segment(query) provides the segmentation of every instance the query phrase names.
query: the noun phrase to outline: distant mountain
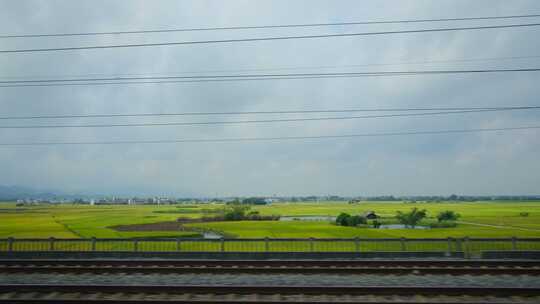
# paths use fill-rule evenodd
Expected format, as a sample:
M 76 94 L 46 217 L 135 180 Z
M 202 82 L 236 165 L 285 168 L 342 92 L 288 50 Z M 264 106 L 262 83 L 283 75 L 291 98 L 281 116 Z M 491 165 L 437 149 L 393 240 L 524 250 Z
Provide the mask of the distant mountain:
M 51 191 L 44 190 L 40 190 L 29 188 L 17 186 L 4 186 L 0 185 L 0 200 L 6 200 L 29 199 L 53 199 L 59 196 Z

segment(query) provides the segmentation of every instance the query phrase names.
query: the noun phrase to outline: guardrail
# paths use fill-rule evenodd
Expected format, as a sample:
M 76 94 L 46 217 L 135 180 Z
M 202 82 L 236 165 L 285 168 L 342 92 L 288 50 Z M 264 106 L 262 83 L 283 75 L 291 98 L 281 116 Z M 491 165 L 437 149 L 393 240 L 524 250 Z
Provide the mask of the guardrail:
M 202 238 L 97 238 L 75 239 L 51 238 L 46 239 L 14 238 L 0 239 L 0 252 L 53 252 L 57 251 L 78 252 L 205 252 L 431 252 L 462 253 L 467 257 L 478 254 L 484 251 L 540 251 L 540 238 L 468 238 L 386 238 L 259 238 L 255 239 L 237 238 L 206 239 Z

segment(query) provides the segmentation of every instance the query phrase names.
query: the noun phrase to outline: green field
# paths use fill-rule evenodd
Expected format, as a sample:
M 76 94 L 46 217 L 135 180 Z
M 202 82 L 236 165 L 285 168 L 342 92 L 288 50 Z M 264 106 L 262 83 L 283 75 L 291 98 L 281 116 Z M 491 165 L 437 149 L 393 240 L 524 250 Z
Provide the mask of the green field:
M 455 228 L 417 229 L 384 229 L 344 227 L 325 222 L 291 221 L 251 221 L 198 223 L 186 225 L 204 230 L 218 231 L 230 236 L 250 238 L 268 237 L 272 238 L 297 237 L 331 238 L 350 237 L 382 238 L 397 237 L 415 238 L 430 237 L 436 238 L 441 237 L 540 237 L 540 202 L 485 202 L 463 203 L 420 203 L 374 202 L 355 204 L 350 204 L 339 202 L 322 202 L 318 203 L 277 203 L 272 205 L 252 207 L 264 215 L 299 216 L 321 215 L 335 216 L 342 212 L 358 214 L 371 210 L 384 217 L 391 218 L 398 210 L 406 211 L 414 207 L 426 209 L 430 218 L 444 210 L 452 210 L 461 214 L 460 223 Z M 121 232 L 110 228 L 110 226 L 174 221 L 179 217 L 200 217 L 212 209 L 222 208 L 222 205 L 199 204 L 201 205 L 121 206 L 45 205 L 16 207 L 13 202 L 0 203 L 0 238 L 14 237 L 19 238 L 89 238 L 172 237 L 193 236 L 197 234 L 192 231 L 137 231 Z M 528 217 L 520 216 L 520 212 L 528 212 Z

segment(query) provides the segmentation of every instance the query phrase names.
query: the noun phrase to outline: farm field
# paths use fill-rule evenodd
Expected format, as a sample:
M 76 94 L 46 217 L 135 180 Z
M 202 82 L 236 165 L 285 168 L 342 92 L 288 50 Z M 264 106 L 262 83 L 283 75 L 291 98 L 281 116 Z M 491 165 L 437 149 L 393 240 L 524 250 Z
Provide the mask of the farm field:
M 380 238 L 399 237 L 416 238 L 431 237 L 435 238 L 444 237 L 540 237 L 540 202 L 485 202 L 463 203 L 425 203 L 373 202 L 354 204 L 339 202 L 321 202 L 317 203 L 276 203 L 271 205 L 251 207 L 263 215 L 300 216 L 336 216 L 342 212 L 358 214 L 371 210 L 384 217 L 392 217 L 398 210 L 407 211 L 414 207 L 427 210 L 429 218 L 441 211 L 451 210 L 462 214 L 458 226 L 450 228 L 418 229 L 385 229 L 344 227 L 321 221 L 259 221 L 213 222 L 186 224 L 187 227 L 220 232 L 229 236 L 251 238 L 269 237 L 274 238 L 292 237 L 337 238 L 343 237 Z M 187 237 L 201 235 L 193 231 L 118 231 L 109 227 L 120 225 L 155 223 L 175 220 L 180 217 L 187 218 L 198 218 L 206 215 L 214 209 L 223 208 L 221 204 L 116 206 L 57 205 L 53 206 L 45 205 L 17 207 L 11 202 L 0 203 L 0 238 L 14 237 L 19 238 L 88 238 L 93 237 L 106 238 L 155 237 Z

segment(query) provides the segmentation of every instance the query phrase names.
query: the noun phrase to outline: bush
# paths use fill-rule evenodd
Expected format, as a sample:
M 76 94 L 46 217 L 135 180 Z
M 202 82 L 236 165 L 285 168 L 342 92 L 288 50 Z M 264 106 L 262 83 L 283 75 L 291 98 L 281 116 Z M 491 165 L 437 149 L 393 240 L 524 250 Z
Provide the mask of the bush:
M 216 211 L 217 215 L 213 216 L 203 216 L 201 219 L 202 222 L 229 221 L 241 221 L 245 220 L 258 221 L 275 221 L 280 219 L 280 215 L 272 215 L 266 216 L 260 215 L 259 211 L 250 211 L 250 206 L 238 203 L 236 204 L 229 204 L 224 208 Z
M 266 221 L 264 220 L 271 221 L 275 221 L 280 219 L 280 216 L 278 215 L 274 215 L 266 216 L 260 215 L 258 211 L 250 211 L 243 219 L 243 220 L 258 221 Z
M 365 218 L 361 216 L 349 216 L 351 217 L 347 218 L 347 226 L 348 226 L 352 227 L 357 226 L 360 224 L 366 224 L 366 222 L 367 222 Z
M 445 210 L 447 211 L 443 211 L 438 214 L 437 217 L 438 222 L 451 221 L 456 221 L 460 216 L 460 214 L 453 212 L 455 211 Z
M 361 216 L 352 216 L 349 214 L 345 213 L 341 213 L 336 219 L 336 224 L 342 226 L 346 226 L 353 227 L 357 226 L 361 224 L 367 224 L 367 221 L 365 217 Z
M 340 213 L 336 218 L 336 224 L 342 226 L 347 226 L 347 222 L 350 215 L 346 213 Z
M 522 217 L 528 217 L 529 215 L 529 213 L 527 212 L 520 212 L 519 216 Z
M 227 221 L 238 221 L 244 219 L 246 215 L 246 212 L 249 211 L 250 207 L 245 205 L 237 204 L 229 204 L 225 210 L 224 215 L 224 219 Z

